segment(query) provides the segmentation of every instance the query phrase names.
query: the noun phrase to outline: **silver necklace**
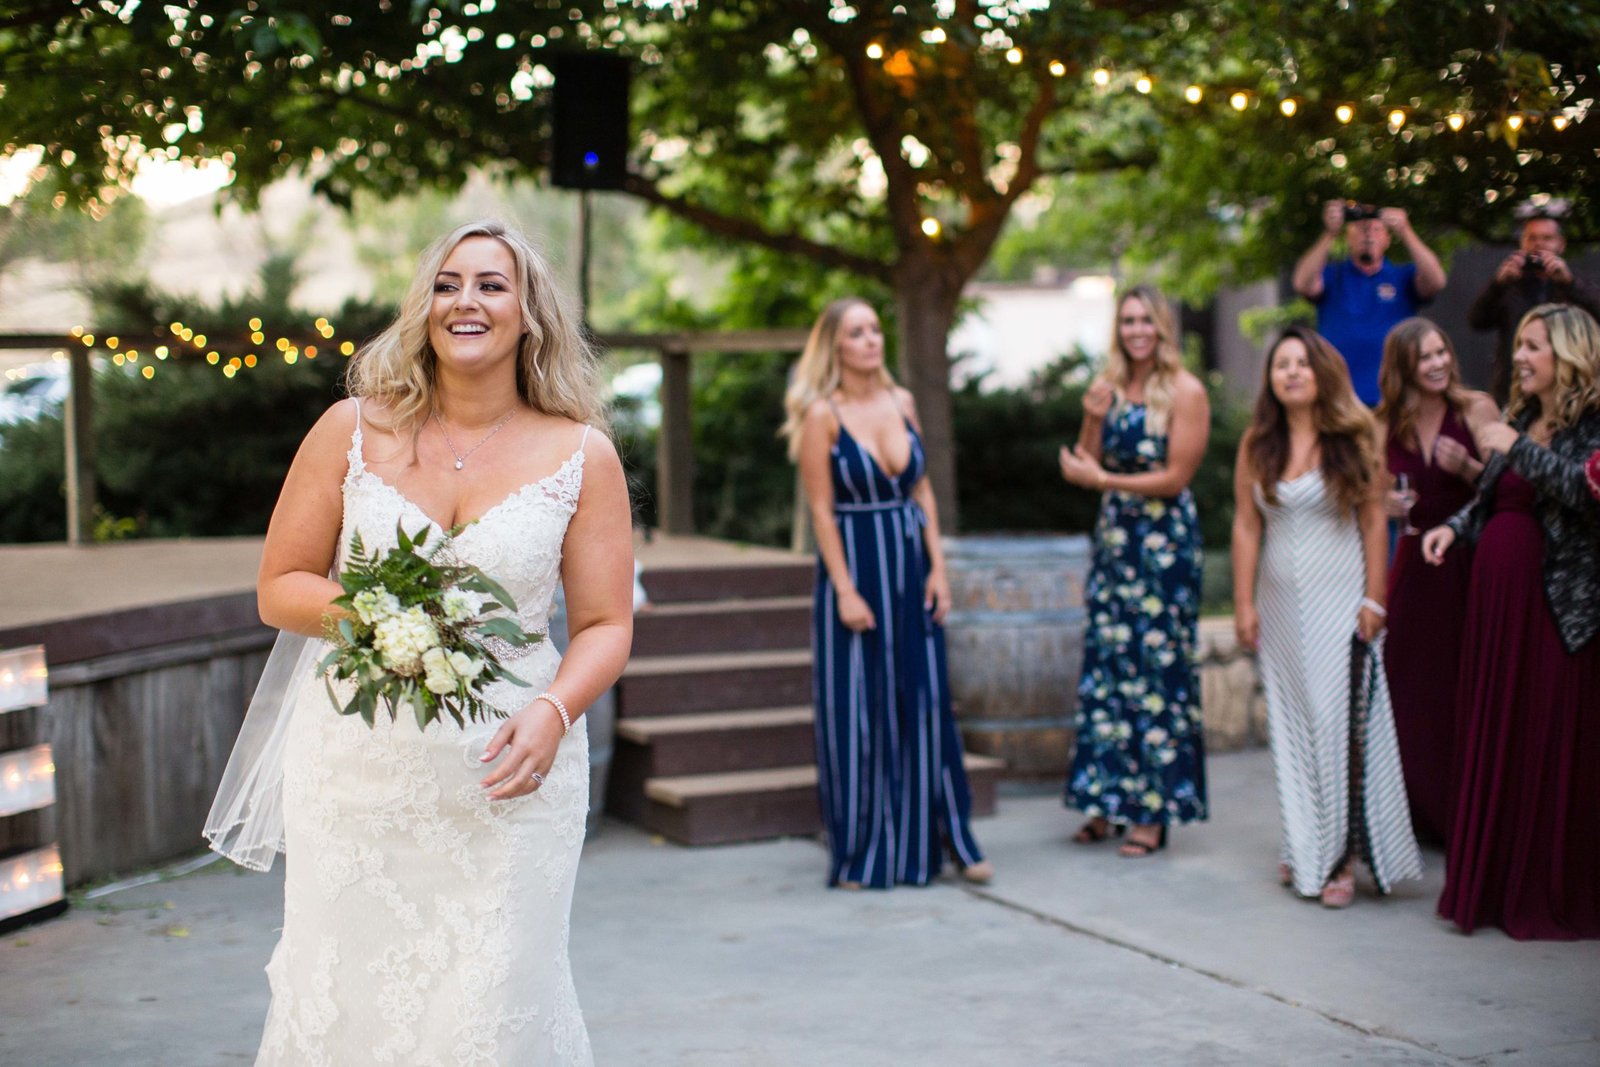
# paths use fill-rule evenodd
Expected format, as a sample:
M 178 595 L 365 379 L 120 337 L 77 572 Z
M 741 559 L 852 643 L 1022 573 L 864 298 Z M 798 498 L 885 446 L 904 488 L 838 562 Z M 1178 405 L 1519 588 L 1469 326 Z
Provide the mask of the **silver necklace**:
M 439 425 L 447 446 L 454 457 L 454 468 L 459 471 L 464 468 L 466 460 L 501 429 L 513 416 L 518 410 L 514 407 L 501 417 L 477 444 L 473 446 L 464 454 L 457 451 L 451 440 L 447 429 L 437 408 L 434 411 L 434 418 Z

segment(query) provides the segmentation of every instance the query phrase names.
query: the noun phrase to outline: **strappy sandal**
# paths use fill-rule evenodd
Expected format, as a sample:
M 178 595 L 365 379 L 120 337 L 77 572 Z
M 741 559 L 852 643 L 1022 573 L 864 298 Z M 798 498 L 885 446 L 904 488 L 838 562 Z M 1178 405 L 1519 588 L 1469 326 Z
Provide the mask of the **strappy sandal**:
M 1163 824 L 1160 827 L 1156 842 L 1153 844 L 1130 837 L 1119 847 L 1119 854 L 1127 858 L 1142 858 L 1147 857 L 1165 848 L 1167 844 L 1167 826 Z
M 1349 907 L 1353 902 L 1355 894 L 1355 872 L 1347 870 L 1345 873 L 1328 881 L 1321 890 L 1320 901 L 1323 907 L 1337 909 Z
M 1094 816 L 1084 823 L 1072 837 L 1073 843 L 1084 845 L 1101 843 L 1113 835 L 1120 836 L 1124 833 L 1125 826 L 1121 824 L 1113 824 L 1103 816 Z

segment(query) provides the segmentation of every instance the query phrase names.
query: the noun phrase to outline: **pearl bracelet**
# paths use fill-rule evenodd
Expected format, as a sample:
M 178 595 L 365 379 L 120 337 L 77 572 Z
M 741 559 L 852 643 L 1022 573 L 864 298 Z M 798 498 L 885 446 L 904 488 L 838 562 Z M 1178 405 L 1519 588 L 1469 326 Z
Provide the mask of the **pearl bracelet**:
M 535 700 L 544 700 L 551 704 L 558 713 L 563 724 L 564 730 L 564 736 L 570 732 L 572 723 L 567 707 L 561 699 L 549 691 L 545 691 L 535 696 Z
M 1361 601 L 1361 605 L 1381 618 L 1387 618 L 1387 611 L 1385 607 L 1370 597 L 1363 597 Z

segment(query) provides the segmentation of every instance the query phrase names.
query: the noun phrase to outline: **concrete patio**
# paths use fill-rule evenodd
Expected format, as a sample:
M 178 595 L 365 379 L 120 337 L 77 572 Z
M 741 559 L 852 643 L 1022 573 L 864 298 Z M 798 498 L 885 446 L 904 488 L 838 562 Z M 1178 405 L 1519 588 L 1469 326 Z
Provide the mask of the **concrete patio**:
M 1594 1067 L 1600 1060 L 1600 943 L 1517 943 L 1492 930 L 1464 938 L 1431 915 L 1441 876 L 1440 856 L 1430 853 L 1428 879 L 1381 901 L 1364 894 L 1347 913 L 1295 900 L 1275 883 L 1276 813 L 1269 758 L 1257 749 L 1211 760 L 1213 822 L 1175 835 L 1171 849 L 1145 862 L 1067 843 L 1077 820 L 1048 793 L 1006 794 L 999 815 L 977 825 L 1000 874 L 991 889 L 955 883 L 885 893 L 826 891 L 821 885 L 824 855 L 817 841 L 800 839 L 690 850 L 663 843 L 612 822 L 585 850 L 571 945 L 578 984 L 599 1064 L 699 1067 L 820 1064 L 1462 1064 Z M 252 875 L 218 862 L 189 874 L 82 900 L 63 918 L 0 941 L 0 1063 L 182 1067 L 251 1062 L 267 1002 L 264 974 L 281 908 L 279 875 Z

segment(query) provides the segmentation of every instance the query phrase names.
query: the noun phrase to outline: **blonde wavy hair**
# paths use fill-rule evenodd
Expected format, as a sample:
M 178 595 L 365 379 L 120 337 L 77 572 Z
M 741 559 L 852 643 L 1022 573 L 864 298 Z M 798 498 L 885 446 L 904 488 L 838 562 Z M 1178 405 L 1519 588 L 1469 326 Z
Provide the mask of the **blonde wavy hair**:
M 1550 420 L 1552 432 L 1557 432 L 1572 425 L 1586 412 L 1600 410 L 1600 325 L 1581 307 L 1559 304 L 1542 304 L 1530 310 L 1519 323 L 1513 345 L 1513 353 L 1530 321 L 1539 320 L 1545 323 L 1555 360 L 1557 402 L 1554 411 L 1540 413 Z M 1513 422 L 1534 397 L 1522 393 L 1519 381 L 1514 376 L 1507 411 L 1507 420 Z
M 825 308 L 814 324 L 802 353 L 794 368 L 784 401 L 786 419 L 778 435 L 787 439 L 790 460 L 799 458 L 800 432 L 807 411 L 816 400 L 830 398 L 840 385 L 840 374 L 837 350 L 838 331 L 843 317 L 850 309 L 859 306 L 873 310 L 871 304 L 858 297 L 846 297 L 834 301 Z M 884 387 L 893 388 L 896 383 L 885 367 L 880 367 L 879 376 Z
M 596 354 L 583 335 L 567 298 L 557 287 L 547 262 L 526 237 L 497 220 L 481 220 L 463 224 L 432 243 L 424 252 L 394 322 L 363 346 L 353 359 L 345 379 L 350 394 L 382 402 L 385 410 L 372 421 L 383 429 L 417 433 L 436 405 L 437 356 L 428 338 L 428 325 L 436 278 L 449 254 L 464 240 L 477 237 L 496 239 L 511 253 L 515 266 L 514 286 L 519 299 L 523 328 L 518 354 L 517 388 L 520 398 L 535 410 L 585 423 L 605 425 L 605 408 Z
M 1145 384 L 1146 427 L 1153 435 L 1166 433 L 1178 378 L 1182 370 L 1182 352 L 1174 314 L 1168 302 L 1154 286 L 1139 284 L 1124 289 L 1117 296 L 1106 365 L 1102 376 L 1113 387 L 1118 405 L 1126 402 L 1126 387 L 1131 383 L 1132 363 L 1121 341 L 1120 321 L 1124 304 L 1131 299 L 1138 299 L 1149 309 L 1157 334 L 1153 372 Z

